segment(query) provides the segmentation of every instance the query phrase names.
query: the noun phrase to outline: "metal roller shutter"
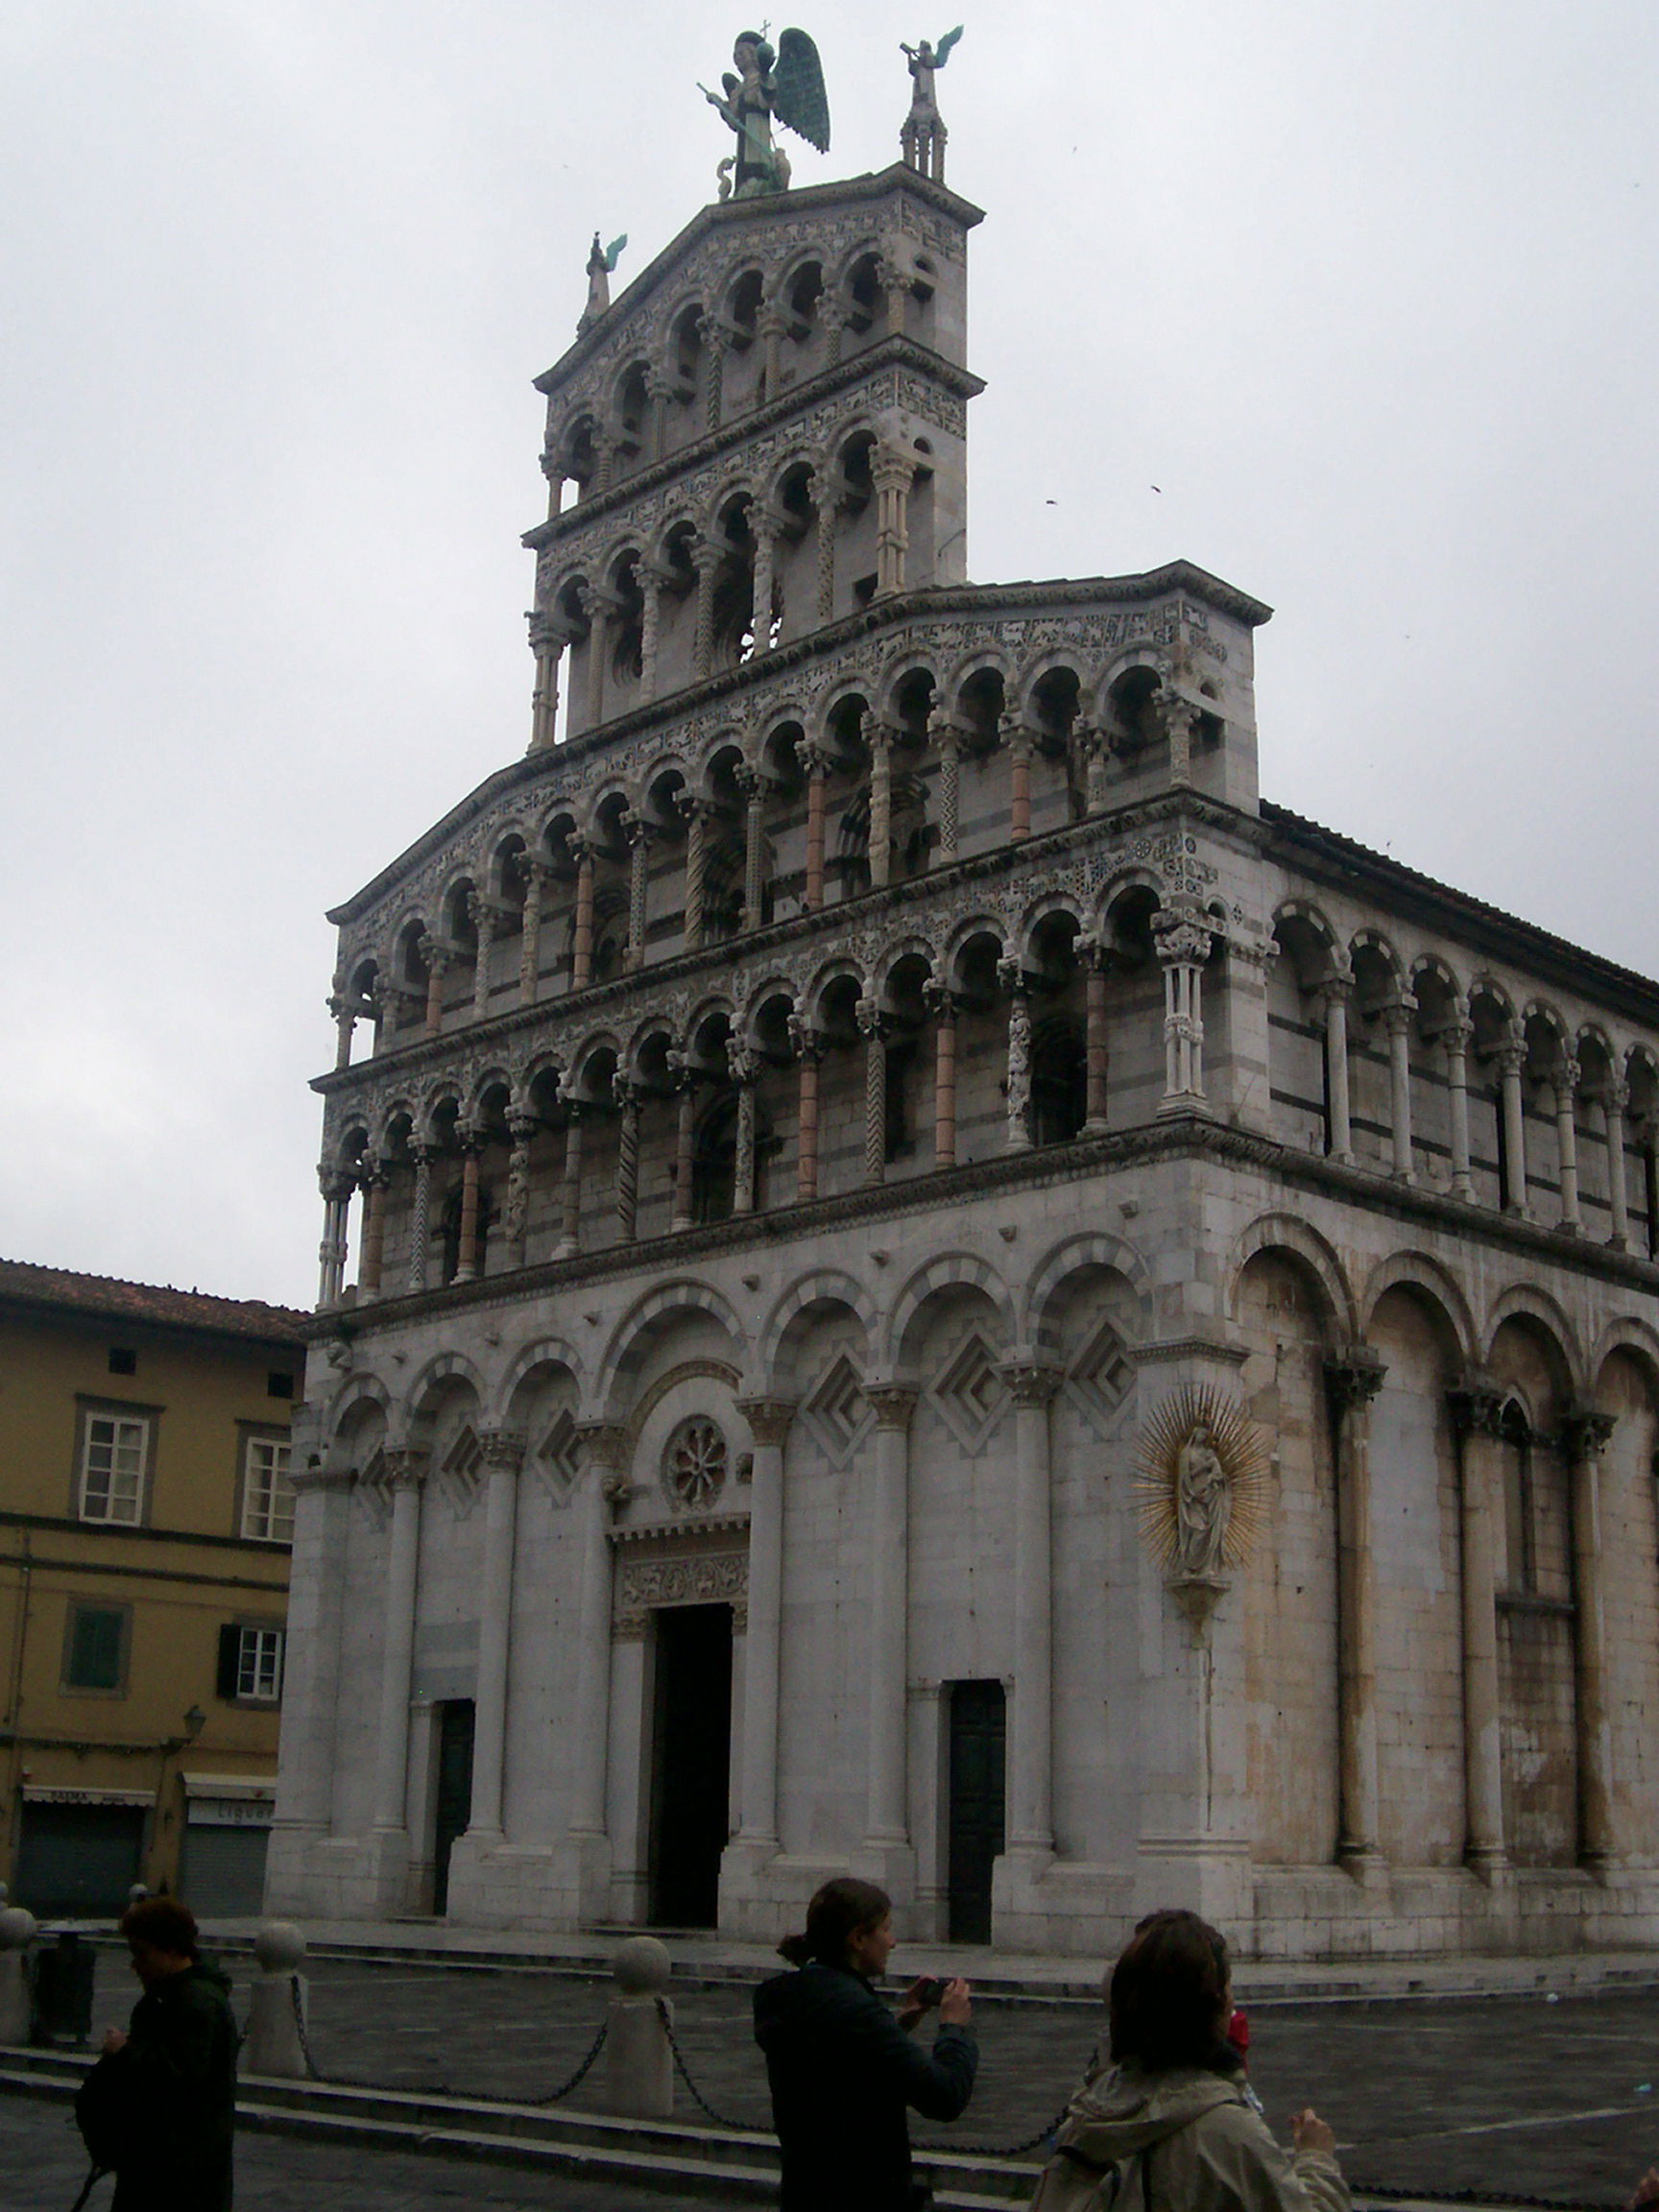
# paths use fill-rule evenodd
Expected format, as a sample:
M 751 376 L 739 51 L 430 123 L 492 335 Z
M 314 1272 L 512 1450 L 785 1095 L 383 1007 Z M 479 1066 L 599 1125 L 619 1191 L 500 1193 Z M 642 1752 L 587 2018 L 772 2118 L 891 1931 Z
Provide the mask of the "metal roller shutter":
M 126 1908 L 130 1887 L 139 1879 L 145 1813 L 140 1807 L 25 1803 L 13 1899 L 42 1919 L 64 1917 L 117 1918 Z
M 180 1886 L 181 1899 L 199 1918 L 257 1915 L 262 1907 L 269 1829 L 261 1826 L 226 1826 L 192 1824 L 186 1828 Z

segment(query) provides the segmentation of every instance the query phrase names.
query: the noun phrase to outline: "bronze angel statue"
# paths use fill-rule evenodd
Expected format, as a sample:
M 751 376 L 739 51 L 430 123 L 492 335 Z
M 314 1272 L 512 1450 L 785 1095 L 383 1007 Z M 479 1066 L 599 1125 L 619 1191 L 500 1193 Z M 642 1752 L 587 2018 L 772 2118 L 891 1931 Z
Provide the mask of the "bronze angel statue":
M 628 244 L 627 233 L 621 234 L 604 248 L 600 243 L 600 234 L 596 229 L 586 268 L 589 283 L 588 301 L 578 325 L 578 336 L 584 332 L 608 310 L 610 303 L 609 276 L 614 272 L 621 253 Z
M 911 108 L 902 131 L 902 148 L 904 164 L 941 182 L 944 179 L 944 156 L 948 133 L 937 105 L 935 91 L 936 72 L 947 64 L 952 49 L 964 33 L 959 25 L 941 38 L 936 47 L 924 38 L 916 48 L 901 41 L 913 83 Z
M 733 49 L 735 73 L 723 74 L 723 95 L 699 86 L 736 135 L 735 156 L 721 165 L 723 197 L 746 198 L 784 191 L 790 181 L 790 165 L 783 150 L 773 143 L 773 117 L 824 153 L 830 148 L 830 116 L 820 60 L 812 37 L 796 28 L 781 32 L 776 53 L 763 35 L 748 30 L 739 35 Z

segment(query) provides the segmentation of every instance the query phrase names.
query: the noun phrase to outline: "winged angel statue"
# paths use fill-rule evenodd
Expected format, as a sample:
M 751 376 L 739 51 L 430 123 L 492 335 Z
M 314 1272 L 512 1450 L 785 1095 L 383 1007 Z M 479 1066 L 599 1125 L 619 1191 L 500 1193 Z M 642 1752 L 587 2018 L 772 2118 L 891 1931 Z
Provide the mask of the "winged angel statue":
M 739 35 L 733 49 L 735 73 L 723 74 L 723 95 L 699 86 L 736 135 L 736 155 L 720 164 L 721 199 L 756 197 L 787 190 L 791 168 L 785 152 L 773 143 L 773 117 L 825 154 L 830 148 L 830 115 L 820 59 L 813 38 L 796 28 L 781 32 L 776 53 L 762 34 L 747 30 Z
M 627 233 L 621 234 L 606 247 L 601 247 L 599 231 L 595 231 L 586 270 L 589 284 L 587 304 L 577 326 L 579 335 L 609 309 L 610 301 L 609 276 L 614 272 L 621 253 L 628 242 Z
M 913 83 L 911 108 L 902 131 L 902 152 L 905 164 L 941 182 L 944 178 L 944 155 L 948 134 L 938 108 L 935 93 L 936 72 L 947 64 L 952 49 L 964 33 L 959 25 L 941 38 L 936 47 L 924 38 L 916 48 L 901 41 Z

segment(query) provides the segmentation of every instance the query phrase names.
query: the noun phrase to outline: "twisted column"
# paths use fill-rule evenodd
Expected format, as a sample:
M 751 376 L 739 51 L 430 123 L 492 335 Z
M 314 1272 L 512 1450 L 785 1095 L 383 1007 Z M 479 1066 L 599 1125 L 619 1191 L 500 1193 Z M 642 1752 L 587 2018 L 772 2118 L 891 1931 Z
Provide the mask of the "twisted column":
M 1580 1818 L 1579 1858 L 1590 1868 L 1601 1872 L 1617 1862 L 1613 1809 L 1613 1762 L 1599 1462 L 1616 1426 L 1613 1418 L 1587 1405 L 1571 1409 L 1561 1425 L 1561 1448 L 1570 1472 L 1574 1566 L 1575 1705 Z
M 998 962 L 998 982 L 1009 995 L 1009 1008 L 1006 1074 L 1006 1150 L 1021 1151 L 1031 1147 L 1030 1113 L 1031 1094 L 1031 1023 L 1026 979 L 1019 959 L 1010 956 Z
M 1496 1583 L 1495 1517 L 1499 1503 L 1502 1397 L 1491 1385 L 1476 1378 L 1449 1393 L 1454 1421 L 1461 1440 L 1461 1505 L 1460 1510 L 1465 1785 L 1468 1863 L 1476 1872 L 1488 1876 L 1506 1866 L 1502 1796 L 1501 1725 L 1495 1591 Z
M 924 1001 L 935 1023 L 934 1114 L 934 1165 L 936 1168 L 953 1167 L 956 1160 L 956 1095 L 955 1056 L 957 1003 L 954 994 L 944 983 L 930 982 L 923 987 Z
M 683 932 L 686 950 L 701 948 L 705 933 L 708 824 L 712 810 L 709 800 L 682 791 L 674 802 L 686 823 L 685 866 Z
M 819 624 L 827 624 L 833 618 L 835 591 L 835 554 L 838 518 L 843 503 L 840 491 L 815 476 L 812 495 L 818 522 L 816 553 L 816 613 Z
M 619 1071 L 613 1078 L 613 1094 L 621 1115 L 615 1186 L 615 1210 L 619 1241 L 630 1242 L 636 1239 L 639 1151 L 641 1093 L 639 1085 Z
M 649 846 L 652 833 L 651 826 L 642 816 L 630 812 L 623 818 L 630 853 L 629 933 L 624 964 L 632 972 L 644 965 L 647 921 Z
M 507 1429 L 482 1429 L 478 1441 L 487 1471 L 471 1795 L 468 1832 L 489 1839 L 499 1838 L 503 1830 L 503 1798 L 518 1475 L 526 1443 L 523 1434 Z
M 755 1210 L 756 1179 L 756 1083 L 761 1067 L 760 1056 L 753 1048 L 733 1040 L 726 1045 L 732 1081 L 737 1088 L 737 1104 L 733 1200 L 733 1215 L 747 1215 Z
M 659 641 L 661 593 L 671 581 L 668 572 L 656 563 L 646 562 L 640 565 L 639 575 L 642 595 L 640 703 L 648 703 L 657 697 Z
M 425 1288 L 430 1232 L 430 1211 L 431 1165 L 436 1149 L 429 1144 L 412 1143 L 409 1150 L 416 1169 L 412 1203 L 407 1277 L 407 1288 L 413 1293 Z
M 935 710 L 928 716 L 928 732 L 938 750 L 939 768 L 937 793 L 938 814 L 937 865 L 951 865 L 957 858 L 958 830 L 960 733 L 949 718 Z
M 872 889 L 887 888 L 891 878 L 892 746 L 897 733 L 894 724 L 874 718 L 866 724 L 870 757 L 868 857 Z
M 1361 1876 L 1380 1863 L 1380 1794 L 1376 1678 L 1376 1586 L 1373 1504 L 1369 1451 L 1370 1407 L 1385 1378 L 1386 1365 L 1365 1345 L 1356 1345 L 1326 1366 L 1335 1433 L 1338 1571 L 1339 1796 L 1338 1860 Z
M 705 425 L 707 432 L 712 433 L 721 426 L 723 404 L 723 375 L 726 348 L 725 334 L 717 325 L 710 324 L 705 330 L 706 390 L 706 405 Z
M 886 1143 L 886 1019 L 878 1000 L 861 995 L 854 1007 L 856 1024 L 865 1042 L 864 1184 L 878 1185 L 884 1181 Z
M 780 528 L 777 517 L 762 512 L 750 517 L 755 542 L 751 624 L 754 653 L 761 654 L 771 650 L 776 546 Z
M 707 539 L 699 541 L 692 549 L 691 557 L 697 579 L 692 661 L 693 681 L 704 681 L 711 670 L 715 585 L 724 557 L 724 549 L 717 543 Z

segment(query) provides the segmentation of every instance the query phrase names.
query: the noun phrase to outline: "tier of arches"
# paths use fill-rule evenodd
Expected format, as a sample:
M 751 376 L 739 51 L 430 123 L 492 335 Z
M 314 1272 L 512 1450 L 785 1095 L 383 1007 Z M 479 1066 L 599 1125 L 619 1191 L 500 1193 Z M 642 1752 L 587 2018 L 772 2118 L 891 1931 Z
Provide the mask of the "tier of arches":
M 1648 1043 L 1618 1038 L 1603 1020 L 1570 1011 L 1482 966 L 1461 971 L 1441 950 L 1409 950 L 1374 926 L 1344 934 L 1312 901 L 1286 901 L 1274 919 L 1279 956 L 1269 979 L 1270 1057 L 1275 1121 L 1289 1141 L 1404 1181 L 1438 1185 L 1452 1194 L 1652 1256 L 1659 1214 L 1659 1056 Z

